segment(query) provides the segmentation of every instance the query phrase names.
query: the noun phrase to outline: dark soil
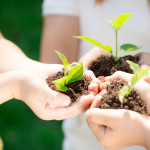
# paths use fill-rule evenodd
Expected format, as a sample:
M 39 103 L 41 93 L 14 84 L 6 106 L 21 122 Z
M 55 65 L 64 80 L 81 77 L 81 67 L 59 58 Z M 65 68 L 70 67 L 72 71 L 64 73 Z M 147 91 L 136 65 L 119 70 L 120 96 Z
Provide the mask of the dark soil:
M 114 72 L 119 71 L 123 71 L 129 73 L 133 73 L 133 72 L 130 68 L 128 62 L 127 64 L 126 60 L 130 60 L 136 63 L 138 63 L 138 58 L 136 57 L 134 57 L 130 55 L 123 57 L 120 58 L 116 64 L 115 61 L 113 57 L 114 56 L 105 56 L 103 55 L 101 56 L 94 61 L 89 65 L 88 69 L 93 71 L 96 77 L 101 76 L 109 76 L 113 74 Z
M 85 76 L 83 76 L 83 78 L 81 80 L 77 81 L 74 82 L 66 85 L 68 89 L 66 92 L 60 92 L 63 93 L 69 96 L 72 102 L 76 101 L 77 99 L 83 95 L 87 95 L 89 94 L 88 87 L 91 81 L 91 78 L 89 78 Z M 58 72 L 58 73 L 51 77 L 48 77 L 46 80 L 47 83 L 50 88 L 56 91 L 59 91 L 56 88 L 55 84 L 52 83 L 52 81 L 60 78 L 64 76 L 63 72 Z
M 88 69 L 93 71 L 96 77 L 101 76 L 106 76 L 111 75 L 111 70 L 114 65 L 115 65 L 115 61 L 113 57 L 114 56 L 105 56 L 103 55 L 99 57 L 89 65 Z
M 101 100 L 100 105 L 99 103 L 99 108 L 104 109 L 126 109 L 138 112 L 139 113 L 146 115 L 148 115 L 146 105 L 144 101 L 142 100 L 138 93 L 134 90 L 132 90 L 128 97 L 129 98 L 124 98 L 124 101 L 122 105 L 120 101 L 119 100 L 118 93 L 119 91 L 126 83 L 120 80 L 116 81 L 113 81 L 109 83 L 111 84 L 107 86 L 106 91 L 107 89 L 107 94 L 105 94 Z

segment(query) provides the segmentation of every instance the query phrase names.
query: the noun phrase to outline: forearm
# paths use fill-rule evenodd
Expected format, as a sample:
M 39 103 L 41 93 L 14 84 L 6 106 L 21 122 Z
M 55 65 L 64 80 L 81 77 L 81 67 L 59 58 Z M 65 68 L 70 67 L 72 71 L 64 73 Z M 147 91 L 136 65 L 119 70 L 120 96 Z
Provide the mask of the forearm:
M 0 34 L 0 73 L 3 73 L 9 71 L 18 70 L 22 69 L 20 70 L 30 70 L 30 69 L 32 66 L 32 64 L 36 63 L 36 62 L 30 59 L 22 52 L 20 48 L 15 45 L 15 44 L 10 41 L 6 39 Z
M 47 63 L 62 63 L 59 58 L 54 51 L 55 50 L 57 50 L 64 54 L 67 58 L 69 62 L 72 62 L 77 60 L 77 56 L 79 47 L 78 48 L 79 42 L 80 41 L 72 37 L 72 36 L 77 35 L 79 35 L 79 21 L 78 17 L 74 16 L 68 16 L 54 15 L 49 15 L 44 18 L 42 39 L 41 48 L 41 61 Z

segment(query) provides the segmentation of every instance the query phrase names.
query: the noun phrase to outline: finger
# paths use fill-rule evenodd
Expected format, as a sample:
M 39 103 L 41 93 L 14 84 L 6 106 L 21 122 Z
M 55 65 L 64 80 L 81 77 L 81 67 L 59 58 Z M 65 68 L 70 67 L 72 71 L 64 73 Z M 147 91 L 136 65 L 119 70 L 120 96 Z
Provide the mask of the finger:
M 105 82 L 105 77 L 103 76 L 99 76 L 98 78 L 101 82 L 101 83 Z
M 105 81 L 109 81 L 118 80 L 122 80 L 126 82 L 129 82 L 131 79 L 133 75 L 125 72 L 119 71 L 115 72 L 113 75 L 106 77 L 105 76 Z
M 47 107 L 45 113 L 47 117 L 47 121 L 48 120 L 52 118 L 56 120 L 60 120 L 67 119 L 73 117 L 74 117 L 79 114 L 84 112 L 87 108 L 89 108 L 94 99 L 94 96 L 92 95 L 88 95 L 86 96 L 82 96 L 78 101 L 71 104 L 70 106 L 66 107 L 56 107 L 50 108 L 52 107 Z
M 102 97 L 99 93 L 98 96 L 97 94 L 90 108 L 94 108 L 99 107 L 100 102 Z
M 150 84 L 150 77 L 148 77 L 143 80 Z
M 53 90 L 44 83 L 41 83 L 41 86 L 39 90 L 41 92 L 37 93 L 36 97 L 37 95 L 38 99 L 42 99 L 48 103 L 56 106 L 66 106 L 70 105 L 71 101 L 70 97 L 66 95 L 59 92 L 57 92 Z
M 91 108 L 93 109 L 89 109 L 86 113 L 86 116 L 87 120 L 95 124 L 100 125 L 109 126 L 107 127 L 115 128 L 127 113 L 129 113 L 129 111 L 127 110 L 121 110 L 107 109 Z
M 105 90 L 104 88 L 99 94 L 99 95 L 104 96 L 107 92 L 106 88 Z
M 92 79 L 92 80 L 96 78 L 94 74 L 91 70 L 85 70 L 84 72 L 84 76 L 86 76 Z
M 92 81 L 89 86 L 88 88 L 91 93 L 91 94 L 96 95 L 99 93 L 100 81 L 96 78 L 93 80 Z
M 99 106 L 102 96 L 106 94 L 107 92 L 107 90 L 103 89 L 105 90 L 103 90 L 98 94 L 96 96 L 90 108 L 92 108 L 99 107 Z
M 50 91 L 49 94 L 50 92 L 49 96 L 50 98 L 50 93 L 51 95 L 51 99 L 49 98 L 50 104 L 52 104 L 56 106 L 69 106 L 71 104 L 71 100 L 69 96 L 66 95 L 59 92 L 54 91 L 50 89 L 48 90 Z
M 105 90 L 103 89 L 107 89 L 105 88 L 111 83 L 109 82 L 105 82 L 101 84 L 100 87 L 100 91 Z

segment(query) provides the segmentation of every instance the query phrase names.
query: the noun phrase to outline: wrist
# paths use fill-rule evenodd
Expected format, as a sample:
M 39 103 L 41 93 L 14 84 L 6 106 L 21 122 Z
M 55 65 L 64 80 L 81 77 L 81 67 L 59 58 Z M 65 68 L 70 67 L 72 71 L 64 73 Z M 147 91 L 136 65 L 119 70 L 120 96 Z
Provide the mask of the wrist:
M 22 94 L 22 89 L 25 88 L 25 87 L 27 83 L 27 81 L 30 81 L 30 73 L 23 70 L 18 70 L 20 71 L 13 71 L 11 72 L 12 76 L 12 80 L 13 79 L 10 83 L 10 87 L 12 92 L 12 97 L 16 99 L 23 100 L 24 100 Z
M 12 73 L 8 72 L 6 73 L 0 74 L 0 104 L 1 104 L 13 98 L 12 90 L 11 85 L 11 84 L 13 81 Z

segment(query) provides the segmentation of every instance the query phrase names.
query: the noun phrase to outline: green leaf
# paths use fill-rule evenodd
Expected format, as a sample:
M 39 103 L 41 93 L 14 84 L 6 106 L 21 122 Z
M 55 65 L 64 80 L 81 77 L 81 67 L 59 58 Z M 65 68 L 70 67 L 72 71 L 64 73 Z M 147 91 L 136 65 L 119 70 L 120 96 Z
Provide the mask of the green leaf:
M 111 53 L 112 53 L 112 48 L 111 47 L 107 45 L 103 45 L 94 39 L 91 38 L 86 36 L 72 36 L 76 38 L 81 39 L 90 43 L 105 50 Z
M 118 31 L 124 24 L 132 15 L 133 14 L 123 14 L 119 16 L 114 20 L 110 19 L 109 18 L 109 23 L 112 28 Z
M 124 44 L 120 46 L 120 54 L 122 55 L 127 52 L 134 51 L 139 49 L 143 47 L 142 46 L 140 47 L 136 46 L 132 44 Z
M 149 72 L 150 68 L 146 68 L 145 70 L 141 70 L 141 79 L 143 79 L 149 76 L 150 75 Z
M 68 66 L 67 58 L 61 53 L 57 51 L 55 51 L 58 55 L 62 61 L 64 65 L 65 72 L 67 72 L 67 64 Z
M 125 86 L 122 87 L 118 94 L 120 102 L 122 103 L 120 104 L 123 104 L 123 100 L 125 96 L 128 92 L 129 88 L 126 84 Z
M 79 63 L 75 62 L 72 63 L 67 65 L 67 69 L 71 68 L 72 66 L 79 65 Z
M 78 65 L 74 66 L 70 71 L 68 76 L 67 77 L 66 84 L 74 82 L 82 79 L 83 75 L 83 63 L 82 62 L 78 64 L 80 65 Z
M 125 61 L 128 63 L 130 67 L 133 71 L 135 73 L 140 72 L 141 71 L 139 65 L 129 60 Z
M 111 27 L 115 30 L 116 30 L 114 24 L 114 20 L 110 19 L 108 20 L 107 21 Z
M 64 92 L 67 91 L 68 88 L 66 86 L 66 82 L 67 76 L 65 77 L 63 77 L 59 79 L 58 79 L 51 82 L 55 84 L 57 89 L 60 91 Z
M 150 68 L 147 68 L 143 70 L 140 69 L 138 65 L 133 62 L 128 60 L 127 62 L 128 62 L 131 68 L 132 69 L 133 69 L 135 73 L 131 79 L 131 86 L 126 96 L 128 96 L 135 85 L 139 80 L 144 79 L 144 78 L 149 76 L 149 72 L 148 72 L 150 69 Z

